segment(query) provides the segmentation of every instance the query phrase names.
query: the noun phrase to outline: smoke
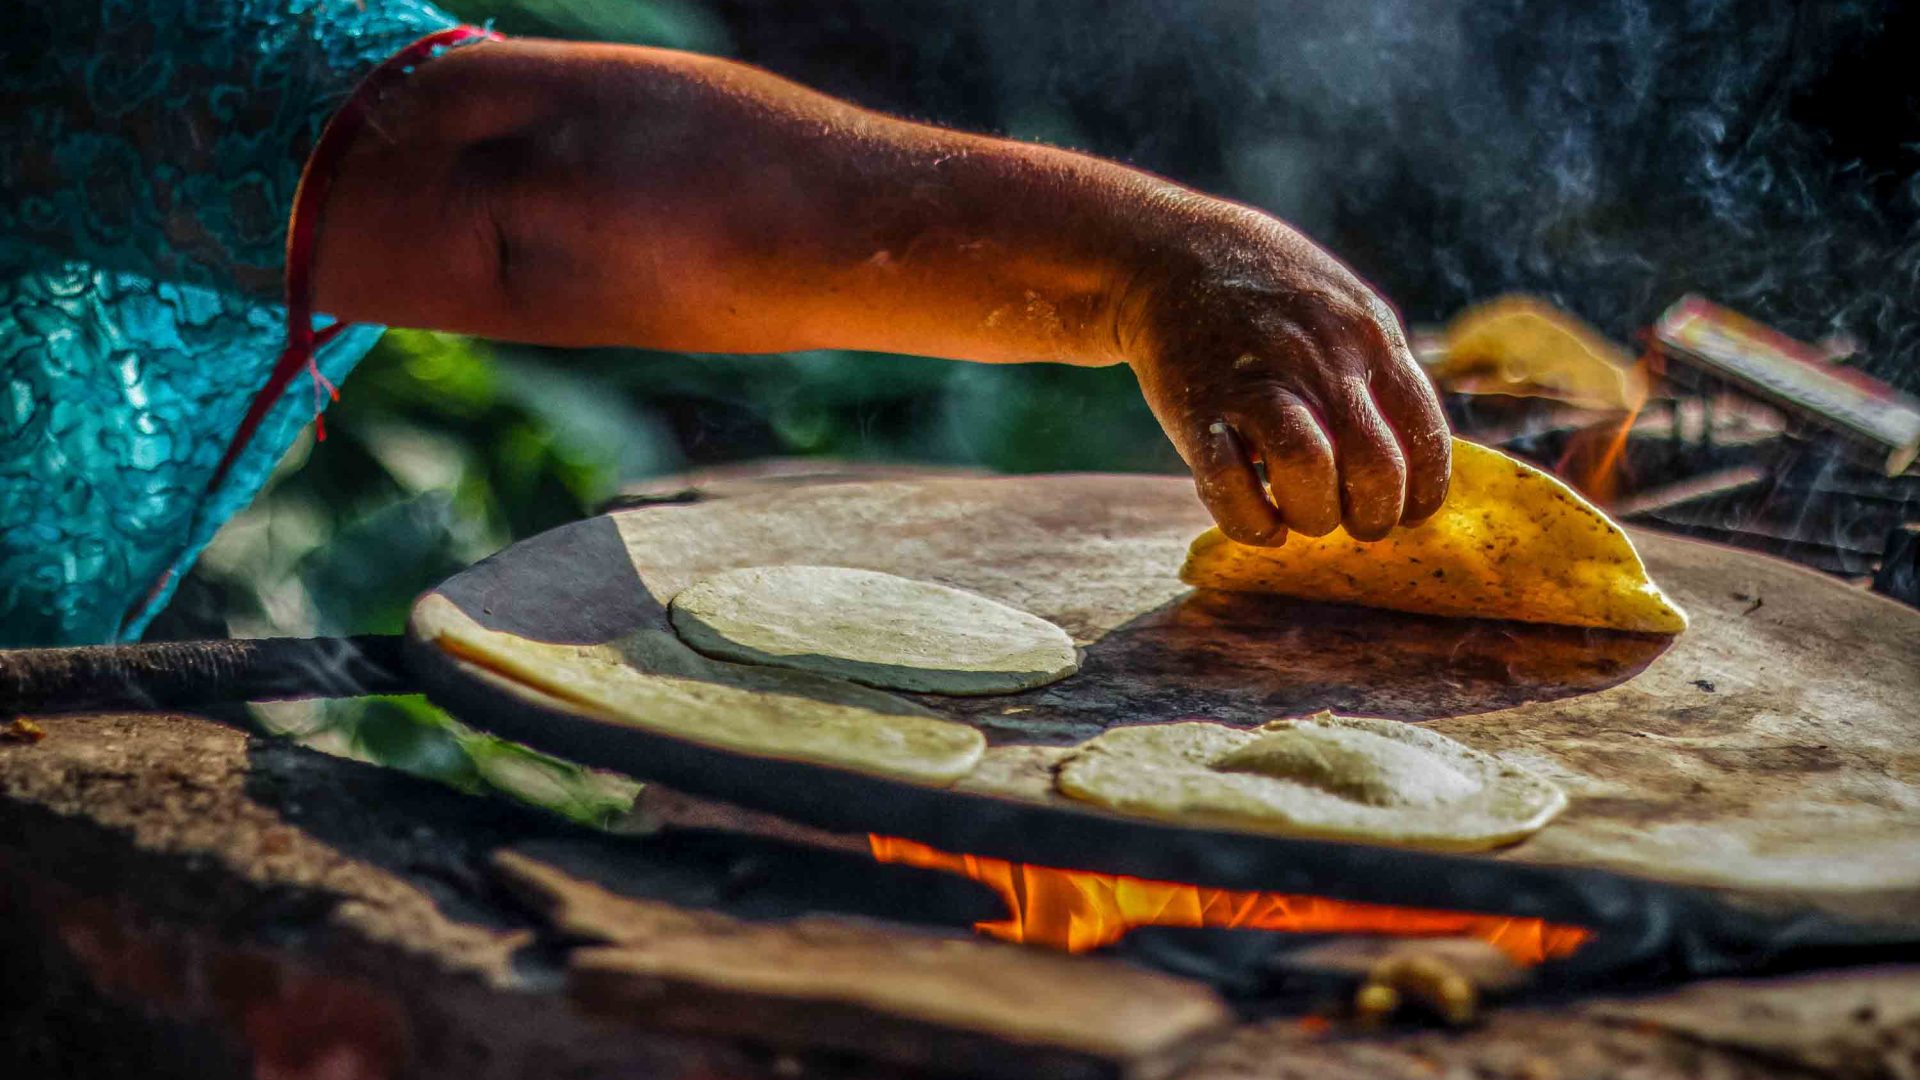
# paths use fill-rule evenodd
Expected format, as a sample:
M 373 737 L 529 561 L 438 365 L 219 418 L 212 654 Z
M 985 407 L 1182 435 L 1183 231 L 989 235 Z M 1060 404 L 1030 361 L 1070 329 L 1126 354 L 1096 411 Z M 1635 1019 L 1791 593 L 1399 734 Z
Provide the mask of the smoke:
M 1808 339 L 1846 332 L 1865 346 L 1862 366 L 1913 388 L 1920 371 L 1920 88 L 1901 40 L 1920 30 L 1920 17 L 1891 2 L 1596 0 L 1579 4 L 1490 0 L 1114 0 L 1105 3 L 1003 0 L 941 6 L 940 19 L 888 13 L 882 0 L 862 0 L 822 26 L 783 19 L 773 34 L 746 4 L 730 17 L 744 56 L 874 104 L 956 124 L 1066 141 L 1256 204 L 1289 219 L 1339 253 L 1419 321 L 1440 320 L 1467 303 L 1516 288 L 1542 293 L 1624 338 L 1685 291 L 1694 289 Z
M 1886 31 L 1876 5 L 1624 0 L 1576 5 L 1374 0 L 1363 22 L 1315 5 L 1318 19 L 1272 17 L 1282 5 L 1265 5 L 1258 36 L 1265 106 L 1239 114 L 1229 146 L 1306 138 L 1307 163 L 1264 174 L 1228 153 L 1228 177 L 1250 197 L 1284 216 L 1294 204 L 1308 210 L 1304 223 L 1397 297 L 1415 318 L 1440 318 L 1467 302 L 1513 288 L 1540 292 L 1625 337 L 1685 290 L 1698 290 L 1808 337 L 1847 332 L 1869 345 L 1868 365 L 1887 377 L 1911 370 L 1920 305 L 1920 178 L 1913 146 L 1870 163 L 1862 146 L 1844 146 L 1822 122 L 1839 109 L 1884 110 L 1878 134 L 1888 140 L 1914 121 L 1897 97 L 1834 101 L 1833 73 Z

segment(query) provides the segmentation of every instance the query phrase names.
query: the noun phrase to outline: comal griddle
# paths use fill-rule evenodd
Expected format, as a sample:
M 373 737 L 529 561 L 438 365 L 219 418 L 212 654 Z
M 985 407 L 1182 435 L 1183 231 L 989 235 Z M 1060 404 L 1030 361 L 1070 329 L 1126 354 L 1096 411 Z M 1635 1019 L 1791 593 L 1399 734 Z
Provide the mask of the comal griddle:
M 845 565 L 941 582 L 1002 600 L 1061 624 L 1085 649 L 1082 672 L 1051 687 L 996 698 L 918 698 L 987 732 L 989 769 L 1027 795 L 924 786 L 808 764 L 726 752 L 582 714 L 410 636 L 406 664 L 431 698 L 470 724 L 566 757 L 835 832 L 906 837 L 947 851 L 1199 885 L 1537 918 L 1592 928 L 1599 937 L 1559 965 L 1564 979 L 1701 976 L 1871 955 L 1920 943 L 1920 722 L 1920 613 L 1781 561 L 1654 534 L 1635 534 L 1652 574 L 1694 617 L 1678 639 L 1496 621 L 1442 619 L 1277 598 L 1194 593 L 1175 577 L 1188 540 L 1208 523 L 1187 482 L 1176 478 L 1072 475 L 836 485 L 631 510 L 573 523 L 511 547 L 433 589 L 485 627 L 543 641 L 594 644 L 667 627 L 665 602 L 700 576 L 738 567 L 783 564 Z M 1249 726 L 1322 708 L 1419 722 L 1552 776 L 1574 796 L 1568 813 L 1532 839 L 1496 854 L 1452 855 L 1165 824 L 1114 815 L 1051 794 L 1044 763 L 1058 750 L 1114 725 L 1196 719 Z

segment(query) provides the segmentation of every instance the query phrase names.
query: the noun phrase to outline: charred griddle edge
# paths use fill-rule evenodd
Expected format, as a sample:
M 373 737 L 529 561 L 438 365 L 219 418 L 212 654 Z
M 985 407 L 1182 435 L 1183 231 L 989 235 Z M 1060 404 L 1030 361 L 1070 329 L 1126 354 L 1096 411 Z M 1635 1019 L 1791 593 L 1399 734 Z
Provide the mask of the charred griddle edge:
M 1222 831 L 1129 819 L 1090 808 L 1053 806 L 916 785 L 812 764 L 734 753 L 542 706 L 504 693 L 441 649 L 409 636 L 405 646 L 406 667 L 430 699 L 472 725 L 548 752 L 837 833 L 898 835 L 946 850 L 1064 869 L 1106 872 L 1213 887 L 1315 895 L 1346 900 L 1537 918 L 1591 928 L 1598 937 L 1571 957 L 1542 968 L 1542 980 L 1567 985 L 1698 978 L 1920 952 L 1920 927 L 1867 927 L 1815 912 L 1782 916 L 1736 907 L 1710 892 L 1601 870 L 1545 867 L 1487 858 Z M 489 628 L 552 642 L 602 644 L 646 625 L 658 603 L 635 573 L 623 579 L 603 568 L 632 565 L 616 522 L 606 515 L 570 524 L 528 539 L 457 574 L 434 590 Z
M 515 699 L 482 681 L 433 645 L 409 639 L 408 662 L 430 699 L 474 726 L 584 764 L 607 768 L 834 832 L 892 834 L 948 850 L 1059 868 L 1105 872 L 1229 889 L 1255 889 L 1359 901 L 1535 918 L 1587 927 L 1598 935 L 1571 958 L 1542 967 L 1541 982 L 1562 987 L 1682 980 L 1920 954 L 1920 931 L 1851 924 L 1817 912 L 1779 917 L 1734 907 L 1709 892 L 1599 870 L 1541 867 L 1494 860 L 1354 844 L 1252 835 L 1125 819 L 1089 809 L 1063 808 L 910 784 L 823 766 L 733 753 Z

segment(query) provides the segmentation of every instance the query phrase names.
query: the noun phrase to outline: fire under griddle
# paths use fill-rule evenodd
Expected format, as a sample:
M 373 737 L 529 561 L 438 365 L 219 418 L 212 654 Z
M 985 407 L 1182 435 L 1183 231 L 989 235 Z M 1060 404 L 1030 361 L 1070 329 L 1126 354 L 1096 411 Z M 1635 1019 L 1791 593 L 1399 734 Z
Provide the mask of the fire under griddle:
M 1082 673 L 1056 686 L 1000 698 L 921 700 L 983 728 L 993 746 L 979 772 L 993 781 L 933 789 L 810 766 L 727 754 L 567 712 L 416 641 L 410 661 L 434 699 L 470 723 L 560 754 L 770 815 L 826 836 L 903 838 L 940 851 L 1164 882 L 1536 919 L 1588 929 L 1596 936 L 1552 973 L 1565 986 L 1719 974 L 1872 955 L 1883 958 L 1920 940 L 1920 825 L 1906 809 L 1920 793 L 1920 761 L 1906 750 L 1909 704 L 1920 697 L 1920 613 L 1779 560 L 1647 532 L 1636 537 L 1655 576 L 1693 614 L 1694 627 L 1676 639 L 1499 622 L 1439 619 L 1288 600 L 1192 594 L 1173 575 L 1189 538 L 1207 523 L 1186 482 L 1170 477 L 1060 476 L 849 485 L 654 507 L 590 519 L 527 541 L 462 573 L 435 590 L 486 626 L 542 640 L 593 644 L 666 626 L 663 603 L 700 576 L 740 566 L 806 562 L 853 566 L 945 582 L 1012 603 L 1062 624 L 1086 648 Z M 1495 855 L 1451 856 L 1149 823 L 1099 812 L 1053 795 L 1046 766 L 1062 748 L 1116 724 L 1203 718 L 1246 726 L 1322 708 L 1417 721 L 1555 776 L 1574 796 L 1571 810 L 1535 838 Z M 1211 933 L 1165 947 L 1176 935 L 1148 935 L 1147 958 L 1233 982 L 1266 955 Z
M 1047 691 L 964 704 L 1004 753 L 1040 756 L 1105 724 L 1216 708 L 1247 720 L 1324 704 L 1427 720 L 1469 741 L 1563 767 L 1575 807 L 1539 839 L 1496 857 L 1445 860 L 1341 845 L 1292 845 L 1284 874 L 1233 842 L 1129 828 L 1094 843 L 1048 806 L 1040 818 L 967 816 L 998 805 L 955 797 L 867 805 L 879 791 L 814 771 L 789 782 L 762 772 L 693 775 L 682 749 L 612 739 L 488 689 L 464 701 L 459 671 L 420 669 L 466 717 L 697 790 L 650 782 L 637 818 L 611 834 L 189 716 L 107 710 L 36 718 L 39 741 L 0 738 L 0 1030 L 0 1070 L 142 1073 L 192 1047 L 193 1076 L 309 1075 L 323 1061 L 360 1060 L 419 1077 L 703 1075 L 776 1078 L 947 1074 L 1209 1080 L 1255 1076 L 1609 1075 L 1896 1076 L 1915 1021 L 1911 873 L 1848 827 L 1847 808 L 1887 815 L 1886 848 L 1912 837 L 1891 811 L 1914 781 L 1915 760 L 1886 703 L 1914 695 L 1914 613 L 1825 576 L 1720 547 L 1643 537 L 1654 571 L 1692 609 L 1696 628 L 1673 645 L 1507 624 L 1436 621 L 1277 601 L 1242 606 L 1185 599 L 1164 562 L 1199 522 L 1184 483 L 1117 476 L 838 485 L 762 471 L 700 479 L 700 492 L 558 530 L 475 568 L 447 586 L 465 605 L 523 629 L 613 635 L 655 595 L 730 559 L 846 561 L 951 581 L 1043 610 L 1089 643 L 1087 675 Z M 953 852 L 974 840 L 1022 859 L 1112 871 L 1124 856 L 1174 883 L 1205 880 L 1464 908 L 1580 915 L 1599 931 L 1569 959 L 1541 964 L 1470 1031 L 1355 1027 L 1345 1013 L 1381 951 L 1449 944 L 1361 937 L 1382 927 L 1347 920 L 1338 935 L 1146 925 L 1088 957 L 1007 945 L 967 930 L 1010 914 L 978 877 L 874 859 L 877 827 Z M 1796 834 L 1763 828 L 1730 847 L 1758 852 L 1827 829 L 1831 845 L 1792 844 L 1764 887 L 1675 884 L 1607 862 L 1603 841 L 1660 832 L 1688 812 L 1707 826 L 1814 814 Z M 1646 981 L 1863 960 L 1867 966 L 1649 988 Z M 1396 910 L 1393 934 L 1434 932 Z M 639 571 L 621 533 L 647 540 Z M 1712 872 L 1725 844 L 1696 860 Z

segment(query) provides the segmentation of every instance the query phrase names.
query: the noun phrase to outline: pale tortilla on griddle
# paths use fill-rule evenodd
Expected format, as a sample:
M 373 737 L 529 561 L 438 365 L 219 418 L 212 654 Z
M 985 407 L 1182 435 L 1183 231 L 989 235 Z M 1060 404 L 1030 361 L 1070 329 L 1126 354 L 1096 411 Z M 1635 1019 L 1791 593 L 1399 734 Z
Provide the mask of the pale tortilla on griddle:
M 1551 782 L 1437 733 L 1398 721 L 1343 717 L 1324 712 L 1305 719 L 1275 722 L 1253 731 L 1197 721 L 1110 729 L 1065 755 L 1054 776 L 1063 794 L 1122 813 L 1188 824 L 1218 826 L 1296 836 L 1451 851 L 1483 850 L 1517 841 L 1541 828 L 1566 806 L 1566 796 Z
M 939 718 L 919 705 L 877 690 L 805 672 L 718 662 L 691 651 L 665 631 L 647 631 L 600 646 L 542 642 L 483 627 L 443 596 L 429 595 L 416 606 L 412 626 L 417 637 L 488 673 L 593 716 L 718 749 L 853 770 L 871 775 L 944 786 L 967 774 L 985 750 L 984 736 L 972 726 Z
M 1686 629 L 1687 615 L 1653 582 L 1627 534 L 1601 511 L 1556 478 L 1497 451 L 1455 439 L 1452 481 L 1444 506 L 1429 520 L 1371 543 L 1354 540 L 1341 529 L 1319 538 L 1290 533 L 1278 548 L 1240 545 L 1212 528 L 1193 541 L 1180 577 L 1203 589 L 1268 593 L 1436 615 L 1473 617 L 1672 634 Z
M 1079 666 L 1074 644 L 1065 631 L 1039 617 L 979 595 L 935 583 L 853 568 L 798 565 L 738 569 L 707 577 L 676 595 L 669 609 L 672 625 L 683 641 L 700 652 L 718 659 L 799 669 L 889 689 L 952 695 L 984 695 L 1016 692 L 1052 683 L 1073 674 Z

